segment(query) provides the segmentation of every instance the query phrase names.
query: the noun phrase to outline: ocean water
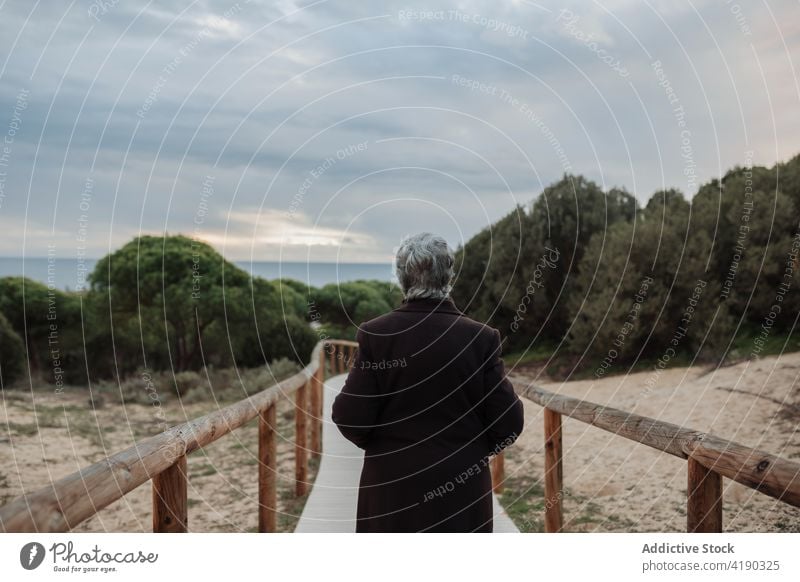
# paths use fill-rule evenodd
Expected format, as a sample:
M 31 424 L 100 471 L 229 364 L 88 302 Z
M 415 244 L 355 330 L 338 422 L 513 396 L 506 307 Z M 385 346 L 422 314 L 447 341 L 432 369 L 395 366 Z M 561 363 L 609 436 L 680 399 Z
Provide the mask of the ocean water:
M 233 262 L 252 275 L 259 276 L 266 279 L 289 278 L 317 287 L 330 283 L 343 282 L 359 279 L 374 279 L 385 281 L 392 281 L 392 263 L 343 263 L 268 261 L 255 262 L 245 261 Z M 47 257 L 26 258 L 14 257 L 0 257 L 0 277 L 24 275 L 32 279 L 63 290 L 78 290 L 87 288 L 86 279 L 95 267 L 96 260 L 86 259 L 80 261 L 76 258 L 56 258 L 51 265 Z

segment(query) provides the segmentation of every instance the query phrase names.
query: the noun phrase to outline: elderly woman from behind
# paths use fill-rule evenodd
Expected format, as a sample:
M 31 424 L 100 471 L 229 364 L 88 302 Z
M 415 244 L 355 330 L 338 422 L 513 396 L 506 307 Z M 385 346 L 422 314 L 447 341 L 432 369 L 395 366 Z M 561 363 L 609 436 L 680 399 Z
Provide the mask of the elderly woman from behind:
M 523 406 L 505 375 L 499 331 L 462 314 L 451 297 L 455 258 L 444 238 L 426 232 L 405 238 L 396 254 L 396 272 L 404 297 L 401 305 L 390 312 L 360 324 L 357 334 L 358 348 L 343 389 L 333 403 L 332 419 L 344 436 L 365 451 L 357 505 L 357 532 L 491 532 L 493 523 L 491 479 L 488 459 L 515 441 L 524 428 Z

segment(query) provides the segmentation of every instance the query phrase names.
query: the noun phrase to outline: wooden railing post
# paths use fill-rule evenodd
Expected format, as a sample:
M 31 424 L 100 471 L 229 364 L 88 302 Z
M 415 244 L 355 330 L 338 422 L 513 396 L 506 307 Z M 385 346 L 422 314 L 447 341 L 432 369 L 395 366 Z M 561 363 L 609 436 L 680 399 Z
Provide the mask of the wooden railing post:
M 275 433 L 276 421 L 276 405 L 272 404 L 259 415 L 259 445 L 258 449 L 259 465 L 258 477 L 259 481 L 259 500 L 258 531 L 262 533 L 271 533 L 276 531 L 277 489 L 277 450 Z
M 335 359 L 336 349 L 335 344 L 329 342 L 325 345 L 330 351 L 328 352 L 329 356 L 329 365 L 331 377 L 332 376 L 336 375 L 336 370 Z
M 320 353 L 320 365 L 318 371 L 318 385 L 319 395 L 317 416 L 318 416 L 320 424 L 322 424 L 323 410 L 324 388 L 325 376 L 324 355 L 324 351 Z
M 319 367 L 318 369 L 320 382 L 324 382 L 325 378 L 325 351 L 324 344 L 322 349 L 319 354 Z
M 307 394 L 309 383 L 308 381 L 298 388 L 296 395 L 295 428 L 295 493 L 296 497 L 303 496 L 307 490 L 308 464 L 307 431 L 307 409 L 308 403 Z
M 337 346 L 337 370 L 339 374 L 343 374 L 345 370 L 344 351 L 343 346 L 339 345 L 341 346 Z
M 354 354 L 355 350 L 353 346 L 349 345 L 347 348 L 347 353 L 348 363 L 347 367 L 348 369 L 353 367 L 354 363 Z
M 322 405 L 321 401 L 322 395 L 321 377 L 322 367 L 324 360 L 320 360 L 320 366 L 311 377 L 310 396 L 310 421 L 311 425 L 310 446 L 313 458 L 319 458 L 321 451 L 321 438 L 322 418 L 321 420 Z
M 687 471 L 688 475 L 687 496 L 687 531 L 701 533 L 722 533 L 722 475 L 707 468 L 690 456 L 688 460 Z
M 187 473 L 187 455 L 182 455 L 174 464 L 152 478 L 153 522 L 153 531 L 157 533 L 187 533 L 188 516 Z
M 562 448 L 561 415 L 545 407 L 544 412 L 545 458 L 545 532 L 560 532 L 563 526 L 562 501 L 563 474 L 562 469 Z
M 494 493 L 502 493 L 504 480 L 504 452 L 501 451 L 493 457 L 491 466 L 492 486 Z

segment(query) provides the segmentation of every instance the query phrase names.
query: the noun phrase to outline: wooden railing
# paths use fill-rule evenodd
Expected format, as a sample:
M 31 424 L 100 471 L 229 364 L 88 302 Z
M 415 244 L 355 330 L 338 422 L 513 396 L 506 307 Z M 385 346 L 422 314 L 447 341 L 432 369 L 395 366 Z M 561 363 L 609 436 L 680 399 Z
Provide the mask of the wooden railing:
M 751 488 L 795 507 L 800 507 L 800 464 L 706 433 L 575 398 L 558 394 L 530 385 L 516 387 L 517 393 L 544 407 L 545 467 L 545 532 L 558 532 L 563 530 L 562 500 L 563 496 L 562 447 L 561 416 L 565 415 L 680 458 L 687 460 L 687 531 L 692 532 L 722 532 L 722 476 L 727 477 Z
M 318 458 L 322 451 L 321 428 L 325 354 L 329 355 L 332 373 L 345 371 L 345 351 L 351 360 L 356 343 L 342 340 L 322 340 L 314 347 L 310 362 L 303 370 L 271 387 L 231 405 L 204 416 L 173 427 L 31 493 L 18 498 L 0 508 L 0 529 L 5 532 L 61 532 L 69 530 L 136 488 L 152 480 L 153 532 L 186 532 L 188 523 L 187 456 L 258 417 L 259 426 L 258 441 L 258 532 L 276 531 L 277 496 L 276 405 L 282 396 L 295 396 L 295 494 L 302 497 L 308 490 L 308 469 L 309 453 Z

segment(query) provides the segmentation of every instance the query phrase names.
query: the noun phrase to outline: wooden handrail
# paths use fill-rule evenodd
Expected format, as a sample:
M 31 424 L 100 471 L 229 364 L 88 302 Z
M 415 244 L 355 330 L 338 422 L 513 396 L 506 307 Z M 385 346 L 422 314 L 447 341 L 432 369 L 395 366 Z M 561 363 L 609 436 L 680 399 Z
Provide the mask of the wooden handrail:
M 323 350 L 331 345 L 330 354 L 342 351 L 354 342 L 326 339 L 318 342 L 313 349 L 310 363 L 296 374 L 267 389 L 219 410 L 173 427 L 26 495 L 19 497 L 0 508 L 0 529 L 5 532 L 61 532 L 69 530 L 107 506 L 148 481 L 153 479 L 154 531 L 186 531 L 186 456 L 218 439 L 259 416 L 259 459 L 269 465 L 259 469 L 259 531 L 275 531 L 275 488 L 274 407 L 281 396 L 305 391 L 306 384 L 318 393 L 312 399 L 318 410 L 307 410 L 305 406 L 294 409 L 297 415 L 310 418 L 312 436 L 320 433 L 322 385 L 324 381 Z M 296 425 L 304 433 L 296 435 L 296 442 L 304 447 L 296 454 L 297 476 L 307 476 L 306 419 Z M 297 484 L 297 490 L 304 494 L 306 484 Z M 317 450 L 321 450 L 321 443 L 316 442 Z
M 800 507 L 800 464 L 781 457 L 706 433 L 572 397 L 550 392 L 534 385 L 514 386 L 519 395 L 545 407 L 545 500 L 545 531 L 560 531 L 562 526 L 561 506 L 562 490 L 561 461 L 562 454 L 560 416 L 565 415 L 688 461 L 687 494 L 687 530 L 700 532 L 721 531 L 722 525 L 721 476 L 725 476 L 751 488 L 793 506 Z

